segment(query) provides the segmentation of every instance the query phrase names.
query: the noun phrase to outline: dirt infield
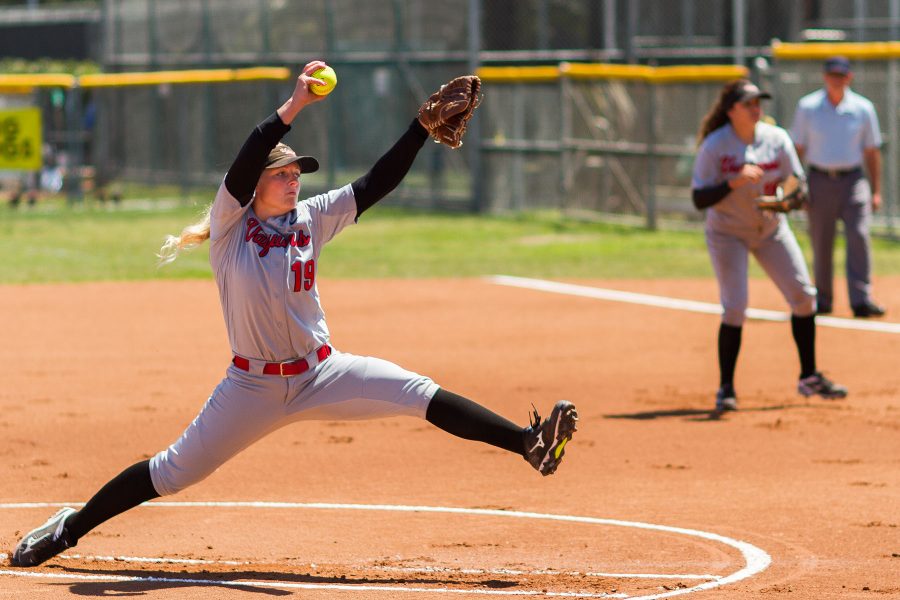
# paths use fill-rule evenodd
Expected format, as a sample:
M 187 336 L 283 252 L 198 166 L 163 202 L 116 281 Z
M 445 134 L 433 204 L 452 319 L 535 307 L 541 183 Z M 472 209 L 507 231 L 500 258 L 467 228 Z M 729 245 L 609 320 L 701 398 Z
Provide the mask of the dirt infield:
M 900 598 L 900 334 L 818 327 L 819 365 L 828 375 L 851 388 L 847 401 L 809 400 L 796 395 L 797 361 L 788 323 L 753 321 L 746 324 L 736 383 L 742 410 L 717 421 L 709 415 L 717 380 L 715 344 L 718 316 L 504 287 L 480 280 L 390 281 L 323 281 L 319 282 L 334 342 L 340 350 L 390 359 L 523 424 L 532 404 L 545 410 L 561 397 L 577 403 L 580 428 L 557 475 L 541 479 L 522 459 L 484 445 L 458 440 L 415 419 L 294 424 L 259 442 L 197 486 L 120 516 L 85 537 L 78 547 L 34 570 L 15 569 L 0 559 L 0 598 L 136 595 L 159 599 L 300 596 L 307 598 L 436 598 L 561 595 L 565 597 L 660 597 L 684 591 L 682 598 Z M 176 439 L 224 373 L 230 354 L 213 281 L 0 287 L 0 373 L 0 552 L 9 553 L 19 537 L 56 510 L 47 504 L 82 502 L 121 469 L 154 453 Z M 714 280 L 683 281 L 578 281 L 582 284 L 715 303 Z M 888 304 L 888 323 L 900 317 L 900 277 L 877 279 L 878 298 Z M 751 305 L 781 311 L 784 305 L 770 281 L 752 281 Z M 838 303 L 836 317 L 850 316 Z

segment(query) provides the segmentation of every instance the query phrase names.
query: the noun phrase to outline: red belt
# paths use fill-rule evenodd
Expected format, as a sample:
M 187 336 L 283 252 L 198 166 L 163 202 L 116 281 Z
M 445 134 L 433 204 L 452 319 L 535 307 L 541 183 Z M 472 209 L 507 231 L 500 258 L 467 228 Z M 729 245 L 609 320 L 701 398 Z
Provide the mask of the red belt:
M 297 375 L 301 374 L 309 370 L 310 366 L 308 362 L 304 357 L 296 360 L 285 362 L 266 363 L 263 368 L 263 374 L 272 375 L 279 375 L 283 377 Z M 232 361 L 235 367 L 250 372 L 250 362 L 248 359 L 235 355 Z M 319 362 L 324 361 L 332 352 L 331 346 L 323 345 L 316 350 L 315 353 Z

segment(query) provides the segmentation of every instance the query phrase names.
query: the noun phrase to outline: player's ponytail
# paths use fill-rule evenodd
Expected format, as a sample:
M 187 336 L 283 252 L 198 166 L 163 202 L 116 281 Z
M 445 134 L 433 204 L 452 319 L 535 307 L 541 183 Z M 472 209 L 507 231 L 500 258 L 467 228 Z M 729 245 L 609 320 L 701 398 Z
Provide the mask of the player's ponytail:
M 174 261 L 182 250 L 190 249 L 199 245 L 210 237 L 210 214 L 212 203 L 205 210 L 201 219 L 195 223 L 184 227 L 180 235 L 176 236 L 171 235 L 167 236 L 157 255 L 158 259 L 158 266 L 163 266 Z
M 715 103 L 702 120 L 697 138 L 697 145 L 701 144 L 708 135 L 717 129 L 729 123 L 728 112 L 734 104 L 732 100 L 736 95 L 735 90 L 739 87 L 743 86 L 750 82 L 745 79 L 738 79 L 725 84 L 721 90 Z

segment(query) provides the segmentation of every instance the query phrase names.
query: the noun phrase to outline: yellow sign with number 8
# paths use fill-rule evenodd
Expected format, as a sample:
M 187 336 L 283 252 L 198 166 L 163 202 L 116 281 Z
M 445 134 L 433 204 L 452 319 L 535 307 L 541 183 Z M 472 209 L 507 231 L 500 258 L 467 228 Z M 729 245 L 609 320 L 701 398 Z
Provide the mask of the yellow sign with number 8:
M 34 107 L 0 110 L 0 169 L 21 170 L 39 170 L 42 166 L 42 126 L 40 109 Z

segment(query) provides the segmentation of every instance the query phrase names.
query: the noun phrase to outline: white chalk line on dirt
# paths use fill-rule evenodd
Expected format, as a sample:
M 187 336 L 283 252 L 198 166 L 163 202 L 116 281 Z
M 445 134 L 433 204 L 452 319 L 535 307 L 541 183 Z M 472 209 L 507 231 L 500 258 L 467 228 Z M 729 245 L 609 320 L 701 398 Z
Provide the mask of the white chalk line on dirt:
M 423 574 L 505 575 L 562 575 L 580 577 L 612 578 L 665 579 L 709 580 L 721 579 L 721 575 L 701 574 L 656 574 L 634 573 L 617 573 L 566 571 L 547 569 L 524 570 L 518 569 L 481 569 L 441 567 L 402 567 L 382 565 L 366 565 L 362 568 L 375 571 Z M 81 560 L 91 562 L 101 562 L 143 564 L 219 565 L 236 566 L 263 565 L 268 563 L 257 561 L 214 560 L 200 559 L 186 559 L 161 557 L 107 556 L 72 554 L 60 554 L 55 558 L 63 560 Z M 300 565 L 315 570 L 318 566 L 314 563 Z M 0 561 L 9 558 L 8 554 L 0 552 Z
M 717 542 L 738 550 L 744 558 L 744 567 L 732 573 L 692 586 L 644 596 L 582 592 L 552 592 L 540 590 L 500 590 L 429 588 L 343 584 L 318 584 L 254 581 L 223 581 L 207 579 L 164 578 L 154 577 L 49 573 L 20 570 L 0 570 L 0 575 L 103 581 L 156 582 L 207 585 L 273 587 L 304 589 L 317 589 L 430 593 L 462 593 L 503 596 L 537 596 L 591 598 L 629 598 L 633 600 L 655 600 L 719 587 L 745 579 L 764 571 L 771 563 L 771 557 L 763 550 L 746 542 L 699 530 L 637 522 L 581 516 L 489 509 L 425 506 L 277 502 L 148 502 L 141 506 L 153 508 L 193 508 L 197 507 L 287 509 L 319 509 L 458 514 L 510 518 L 517 518 L 627 527 L 685 535 Z M 0 503 L 0 509 L 43 508 L 84 505 L 81 503 L 33 503 Z
M 584 297 L 707 314 L 722 315 L 722 309 L 720 304 L 680 299 L 654 295 L 527 278 L 503 275 L 495 275 L 486 278 L 489 282 L 501 285 L 554 293 Z M 816 316 L 816 325 L 834 328 L 900 334 L 900 323 L 871 320 L 863 320 L 824 316 Z M 775 321 L 789 321 L 790 313 L 762 309 L 748 308 L 745 312 L 747 318 L 758 320 Z

